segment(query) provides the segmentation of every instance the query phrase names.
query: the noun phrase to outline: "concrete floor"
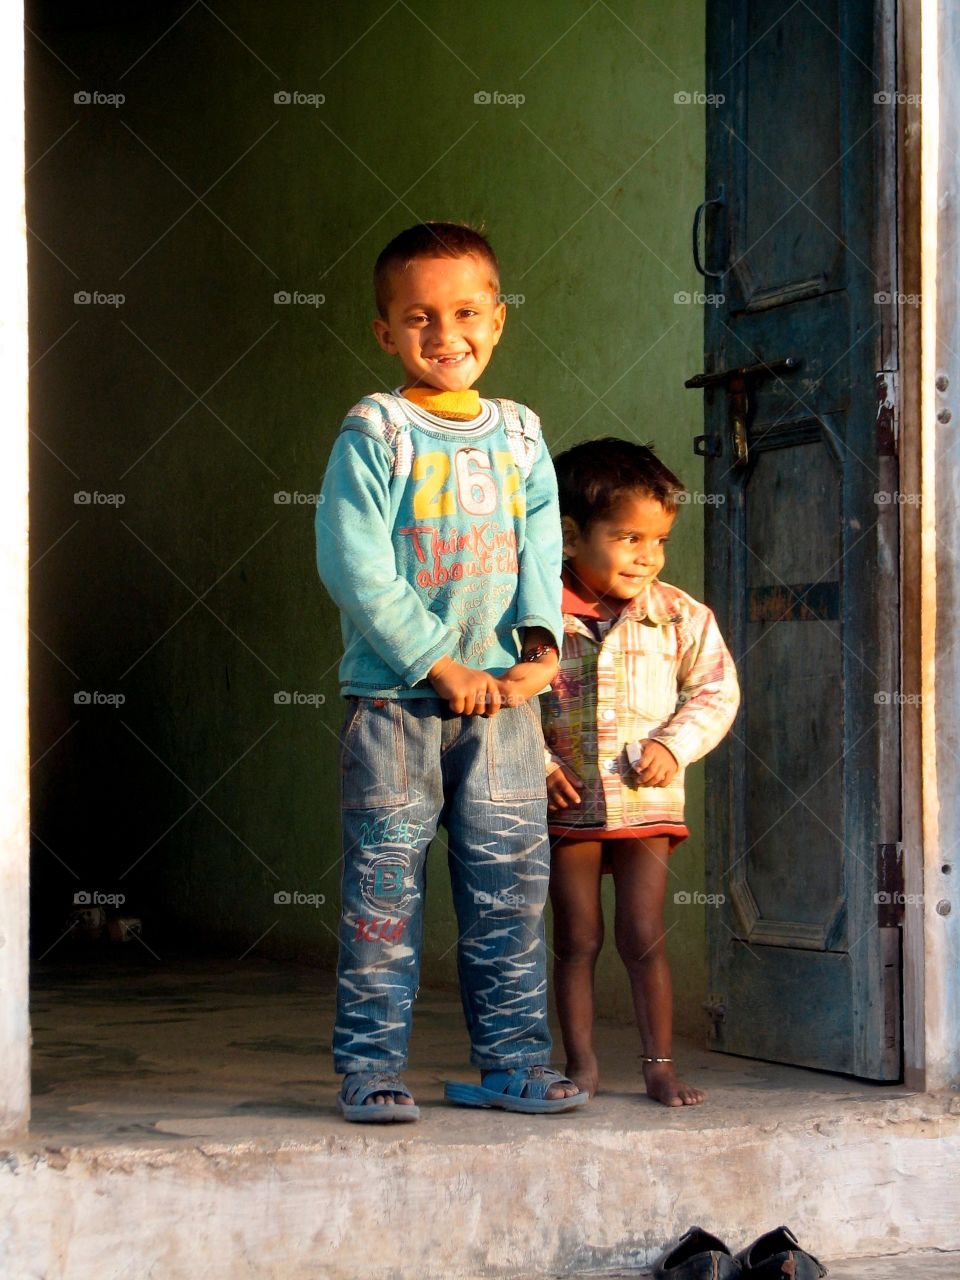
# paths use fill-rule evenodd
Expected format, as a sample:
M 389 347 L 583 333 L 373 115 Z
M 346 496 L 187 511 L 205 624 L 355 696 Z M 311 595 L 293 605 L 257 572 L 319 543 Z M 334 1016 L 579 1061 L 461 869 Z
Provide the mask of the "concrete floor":
M 960 1253 L 944 1254 L 914 1254 L 896 1257 L 862 1258 L 832 1263 L 829 1268 L 829 1280 L 955 1280 L 960 1274 Z M 606 1275 L 601 1280 L 635 1280 L 649 1273 L 633 1271 Z M 600 1280 L 596 1272 L 588 1280 Z
M 337 1083 L 328 1054 L 333 984 L 323 971 L 280 964 L 190 960 L 161 966 L 126 945 L 35 970 L 33 1007 L 35 1089 L 32 1131 L 0 1163 L 0 1274 L 20 1277 L 257 1277 L 439 1277 L 580 1275 L 647 1266 L 665 1242 L 696 1220 L 738 1248 L 778 1222 L 787 1222 L 840 1280 L 960 1277 L 958 1258 L 918 1255 L 923 1249 L 960 1250 L 960 1100 L 704 1052 L 690 1043 L 676 1046 L 684 1073 L 708 1092 L 704 1107 L 668 1111 L 641 1096 L 636 1034 L 618 1024 L 600 1027 L 602 1093 L 582 1112 L 560 1117 L 515 1117 L 443 1106 L 442 1080 L 473 1077 L 458 1001 L 450 993 L 422 992 L 417 1006 L 409 1083 L 424 1111 L 418 1126 L 346 1126 L 333 1106 Z M 843 1255 L 910 1255 L 891 1261 L 838 1262 Z M 106 1247 L 117 1265 L 105 1273 L 95 1261 Z M 95 1231 L 86 1222 L 93 1210 L 101 1216 Z
M 125 1142 L 135 1131 L 176 1137 L 271 1138 L 343 1136 L 356 1132 L 345 1126 L 333 1102 L 339 1083 L 329 1055 L 334 993 L 329 975 L 316 969 L 272 963 L 186 960 L 174 966 L 145 963 L 125 948 L 124 953 L 92 954 L 73 966 L 38 967 L 33 973 L 33 1139 L 46 1145 Z M 707 1052 L 687 1041 L 674 1050 L 682 1071 L 709 1094 L 708 1106 L 670 1113 L 647 1100 L 641 1090 L 638 1042 L 631 1027 L 605 1022 L 599 1030 L 603 1090 L 584 1113 L 599 1128 L 659 1132 L 666 1123 L 691 1131 L 759 1119 L 775 1108 L 775 1119 L 821 1117 L 826 1110 L 900 1100 L 910 1095 L 901 1086 L 877 1086 L 846 1078 Z M 530 1135 L 542 1132 L 545 1118 L 511 1117 L 447 1107 L 441 1097 L 445 1078 L 478 1079 L 468 1062 L 469 1047 L 456 994 L 422 990 L 416 1007 L 410 1069 L 404 1076 L 426 1115 L 419 1125 L 404 1129 L 405 1141 L 417 1143 L 485 1137 L 507 1126 Z M 558 1037 L 555 1065 L 563 1066 Z
M 960 1252 L 947 1255 L 920 1254 L 904 1255 L 898 1258 L 862 1259 L 840 1263 L 830 1268 L 830 1280 L 955 1280 L 960 1274 Z
M 960 1253 L 944 1254 L 913 1254 L 895 1257 L 861 1258 L 831 1263 L 828 1273 L 830 1280 L 955 1280 L 960 1274 Z M 636 1280 L 650 1273 L 633 1271 L 605 1275 L 602 1280 Z M 581 1280 L 601 1280 L 596 1272 Z

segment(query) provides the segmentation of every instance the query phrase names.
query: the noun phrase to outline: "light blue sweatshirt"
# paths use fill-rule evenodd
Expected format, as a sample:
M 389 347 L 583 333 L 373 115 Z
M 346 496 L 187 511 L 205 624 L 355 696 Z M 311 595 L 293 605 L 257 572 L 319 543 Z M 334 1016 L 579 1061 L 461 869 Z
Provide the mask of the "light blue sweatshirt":
M 319 575 L 340 609 L 344 651 L 339 674 L 343 694 L 389 697 L 435 696 L 425 677 L 435 662 L 445 654 L 470 667 L 500 674 L 519 660 L 520 628 L 543 627 L 562 645 L 561 580 L 562 543 L 555 474 L 535 413 L 514 401 L 482 399 L 480 416 L 467 422 L 453 422 L 428 413 L 395 393 L 364 397 L 345 417 L 331 454 L 316 515 L 316 550 Z

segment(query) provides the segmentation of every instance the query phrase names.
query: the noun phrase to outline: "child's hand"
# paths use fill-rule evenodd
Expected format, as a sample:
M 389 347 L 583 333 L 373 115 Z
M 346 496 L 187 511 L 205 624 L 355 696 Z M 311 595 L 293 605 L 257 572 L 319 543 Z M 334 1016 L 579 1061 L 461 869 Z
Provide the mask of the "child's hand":
M 645 740 L 640 744 L 642 753 L 639 762 L 633 766 L 633 772 L 640 785 L 651 787 L 662 787 L 668 785 L 678 772 L 679 764 L 671 752 L 662 744 L 653 740 Z
M 506 700 L 501 693 L 498 680 L 487 673 L 462 665 L 448 656 L 438 660 L 431 669 L 427 678 L 438 696 L 445 700 L 455 714 L 494 716 Z
M 559 665 L 559 659 L 554 651 L 533 662 L 519 662 L 505 672 L 499 677 L 498 684 L 505 704 L 512 707 L 521 704 L 545 688 L 555 676 Z
M 562 764 L 548 774 L 546 782 L 548 801 L 548 812 L 554 813 L 572 807 L 578 807 L 581 802 L 580 788 L 582 787 L 582 781 L 574 772 Z

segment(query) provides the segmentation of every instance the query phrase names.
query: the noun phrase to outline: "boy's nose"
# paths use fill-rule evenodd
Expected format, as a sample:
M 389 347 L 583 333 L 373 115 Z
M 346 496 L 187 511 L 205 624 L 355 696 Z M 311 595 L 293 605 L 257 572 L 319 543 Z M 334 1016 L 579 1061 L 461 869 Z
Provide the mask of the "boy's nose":
M 457 335 L 457 327 L 452 320 L 438 320 L 433 327 L 433 331 L 430 335 L 431 346 L 438 347 L 445 347 Z

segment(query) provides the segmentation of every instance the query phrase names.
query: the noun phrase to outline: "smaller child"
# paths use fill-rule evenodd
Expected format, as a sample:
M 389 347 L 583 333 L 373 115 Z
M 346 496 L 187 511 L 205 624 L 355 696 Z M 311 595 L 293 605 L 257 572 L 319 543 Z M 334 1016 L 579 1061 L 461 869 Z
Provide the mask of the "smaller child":
M 554 913 L 555 995 L 567 1058 L 566 1075 L 591 1096 L 598 1089 L 598 1066 L 593 1046 L 594 970 L 603 939 L 601 875 L 610 870 L 615 881 L 615 943 L 629 975 L 641 1042 L 646 1092 L 668 1107 L 701 1103 L 704 1094 L 678 1078 L 672 1058 L 672 989 L 662 921 L 669 855 L 686 836 L 683 781 L 685 767 L 715 747 L 732 725 L 740 701 L 736 671 L 711 610 L 681 590 L 659 581 L 667 542 L 684 488 L 648 447 L 610 437 L 574 446 L 555 458 L 563 532 L 563 652 L 551 694 L 542 699 L 544 734 L 548 749 L 548 811 L 552 841 L 550 893 Z

